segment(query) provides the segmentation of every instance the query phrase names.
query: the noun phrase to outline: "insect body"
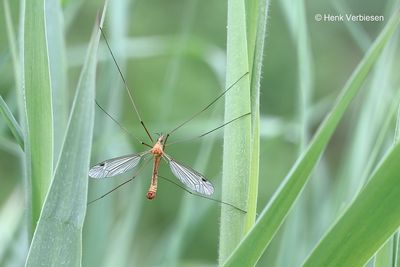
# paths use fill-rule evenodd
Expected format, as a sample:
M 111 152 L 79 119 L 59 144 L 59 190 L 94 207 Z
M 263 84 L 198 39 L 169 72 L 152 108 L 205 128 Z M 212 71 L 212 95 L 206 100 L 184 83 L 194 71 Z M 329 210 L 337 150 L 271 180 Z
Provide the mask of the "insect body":
M 157 141 L 156 143 L 150 151 L 153 155 L 154 159 L 152 175 L 150 187 L 146 195 L 149 200 L 154 199 L 156 195 L 157 187 L 157 183 L 158 171 L 160 162 L 163 155 L 163 146 L 162 142 L 164 141 L 164 137 L 160 136 Z
M 124 173 L 134 168 L 140 163 L 141 159 L 149 155 L 153 155 L 153 168 L 151 182 L 149 189 L 146 196 L 150 200 L 155 198 L 157 190 L 157 182 L 159 165 L 162 159 L 169 163 L 172 172 L 182 183 L 192 190 L 204 195 L 209 196 L 213 194 L 214 188 L 212 184 L 200 173 L 180 163 L 164 152 L 166 138 L 161 134 L 151 149 L 140 153 L 128 155 L 107 160 L 100 163 L 92 167 L 89 171 L 89 176 L 93 178 L 100 179 L 110 177 Z

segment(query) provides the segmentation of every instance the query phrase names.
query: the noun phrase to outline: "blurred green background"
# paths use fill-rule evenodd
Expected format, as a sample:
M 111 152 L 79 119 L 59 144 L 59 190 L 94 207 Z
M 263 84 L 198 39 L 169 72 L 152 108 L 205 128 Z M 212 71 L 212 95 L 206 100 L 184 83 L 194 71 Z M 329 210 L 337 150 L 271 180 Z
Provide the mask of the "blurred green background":
M 306 42 L 299 42 L 294 1 L 272 1 L 270 6 L 261 94 L 261 161 L 258 207 L 260 211 L 266 204 L 333 103 L 343 85 L 369 46 L 386 22 L 318 22 L 313 18 L 317 14 L 356 14 L 383 15 L 386 21 L 399 1 L 305 1 Z M 111 1 L 104 28 L 118 62 L 132 91 L 140 113 L 151 133 L 167 132 L 212 101 L 225 86 L 226 1 L 171 0 L 137 1 Z M 150 182 L 150 166 L 132 182 L 88 207 L 83 240 L 83 266 L 216 266 L 219 222 L 219 204 L 189 195 L 177 186 L 161 180 L 157 198 L 153 201 L 146 201 L 145 194 Z M 398 102 L 400 58 L 398 40 L 394 40 L 384 54 L 366 83 L 366 87 L 353 103 L 333 138 L 313 177 L 286 222 L 261 260 L 258 266 L 299 266 L 339 212 L 349 202 L 365 181 L 364 171 L 378 136 L 383 135 L 377 154 L 381 153 L 391 142 L 393 134 L 394 109 Z M 24 230 L 24 188 L 22 152 L 4 122 L 0 119 L 0 266 L 22 266 L 28 246 Z M 69 103 L 71 103 L 92 27 L 103 1 L 66 1 L 62 2 L 65 26 L 67 77 L 66 85 Z M 98 102 L 127 129 L 144 141 L 149 142 L 134 113 L 116 68 L 103 42 L 99 52 L 99 64 L 96 95 Z M 222 130 L 205 137 L 167 147 L 167 154 L 205 174 L 215 185 L 216 189 L 215 199 L 220 199 L 222 155 Z M 97 108 L 92 159 L 93 164 L 109 158 L 147 149 L 136 142 Z M 18 119 L 15 84 L 5 23 L 3 5 L 0 6 L 0 92 Z M 223 100 L 170 137 L 171 142 L 201 134 L 223 123 Z M 131 176 L 128 174 L 102 181 L 89 181 L 89 200 L 96 198 Z M 306 82 L 307 124 L 303 140 L 300 124 L 301 94 L 299 90 L 301 82 Z M 14 26 L 17 33 L 19 13 L 18 1 L 10 1 Z M 163 165 L 159 173 L 174 179 L 168 167 Z M 390 126 L 386 131 L 380 131 L 387 120 Z

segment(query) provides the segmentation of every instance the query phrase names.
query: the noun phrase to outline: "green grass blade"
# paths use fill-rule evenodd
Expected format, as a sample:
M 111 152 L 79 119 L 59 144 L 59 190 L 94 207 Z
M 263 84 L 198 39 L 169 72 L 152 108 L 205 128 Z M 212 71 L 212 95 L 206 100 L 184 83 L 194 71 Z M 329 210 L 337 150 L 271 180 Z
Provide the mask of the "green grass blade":
M 393 262 L 393 266 L 400 266 L 399 258 L 400 250 L 400 244 L 399 246 L 400 238 L 400 231 L 399 228 L 395 234 L 394 233 L 393 240 L 393 256 L 392 258 Z M 395 144 L 396 144 L 400 143 L 400 104 L 399 106 L 397 116 L 397 117 L 394 140 Z
M 263 62 L 264 45 L 266 34 L 269 0 L 263 0 L 258 2 L 255 14 L 250 14 L 249 16 L 258 18 L 255 22 L 248 24 L 248 28 L 252 27 L 256 28 L 255 43 L 248 42 L 250 51 L 254 49 L 253 59 L 249 62 L 252 62 L 251 95 L 252 128 L 251 137 L 251 149 L 250 172 L 248 197 L 246 223 L 245 226 L 245 233 L 254 225 L 256 217 L 257 211 L 258 186 L 259 180 L 259 169 L 260 147 L 260 87 Z M 253 49 L 250 49 L 251 45 L 254 45 Z
M 17 99 L 18 111 L 16 117 L 22 132 L 21 132 L 24 137 L 24 131 L 22 130 L 26 128 L 25 124 L 26 120 L 25 116 L 24 101 L 22 83 L 22 71 L 20 59 L 22 59 L 18 53 L 22 51 L 19 49 L 17 44 L 15 31 L 13 25 L 11 11 L 8 0 L 3 0 L 4 8 L 4 14 L 6 25 L 7 33 L 7 37 L 11 54 L 15 83 Z M 20 139 L 23 141 L 23 145 L 25 145 L 24 139 Z M 18 140 L 18 144 L 21 145 L 21 144 Z M 23 177 L 26 178 L 26 175 Z M 24 150 L 24 146 L 22 149 Z
M 392 260 L 393 252 L 393 237 L 392 237 L 382 246 L 377 254 L 376 254 L 374 262 L 374 267 L 382 267 L 393 266 L 392 264 L 393 258 Z
M 398 181 L 398 175 L 400 171 L 400 144 L 397 144 L 388 154 L 377 169 L 368 183 L 363 189 L 356 199 L 326 235 L 320 242 L 305 262 L 303 266 L 363 266 L 374 254 L 389 237 L 397 230 L 400 225 L 400 205 L 398 205 L 398 197 L 400 194 L 400 187 Z
M 18 106 L 19 116 L 23 116 L 23 102 L 21 81 L 22 81 L 21 75 L 20 57 L 19 59 L 17 42 L 15 36 L 15 31 L 13 26 L 11 12 L 8 0 L 3 0 L 4 8 L 4 15 L 6 23 L 7 37 L 11 54 L 13 66 L 15 83 L 17 89 L 18 99 Z
M 297 1 L 293 4 L 290 0 L 280 2 L 285 13 L 286 21 L 289 26 L 291 35 L 296 46 L 297 54 L 298 88 L 297 92 L 298 104 L 298 118 L 301 126 L 299 129 L 299 151 L 300 153 L 304 151 L 310 139 L 310 132 L 309 118 L 310 114 L 309 110 L 313 91 L 313 66 L 311 49 L 307 25 L 305 5 L 304 1 Z
M 375 266 L 391 266 L 396 267 L 398 266 L 399 242 L 399 228 L 396 232 L 377 253 L 376 256 Z M 394 138 L 394 144 L 399 144 L 400 142 L 400 105 L 398 105 L 396 123 Z M 386 264 L 389 260 L 390 265 Z M 398 98 L 394 99 L 398 100 Z
M 333 108 L 326 118 L 313 138 L 305 152 L 297 161 L 269 203 L 262 212 L 257 222 L 226 262 L 223 266 L 253 266 L 261 256 L 286 217 L 290 209 L 299 195 L 306 182 L 332 135 L 344 113 L 357 92 L 359 91 L 368 73 L 380 54 L 383 48 L 395 31 L 400 21 L 399 13 L 397 12 L 388 23 L 368 52 L 364 57 L 345 85 L 341 95 Z
M 398 107 L 399 100 L 400 94 L 399 90 L 397 94 L 393 99 L 395 105 L 391 106 L 386 114 L 386 120 L 383 125 L 380 133 L 374 146 L 374 148 L 371 153 L 370 159 L 367 165 L 365 173 L 369 173 L 377 157 L 379 152 L 378 148 L 381 148 L 384 140 L 384 137 L 387 133 L 393 119 L 393 115 Z M 396 257 L 397 259 L 396 238 L 396 233 L 393 237 L 386 241 L 386 242 L 379 250 L 376 254 L 374 261 L 374 267 L 394 266 Z M 399 119 L 397 116 L 397 121 L 395 130 L 394 141 L 395 144 L 398 143 L 398 127 Z
M 53 121 L 52 100 L 47 47 L 45 31 L 45 25 L 44 0 L 25 1 L 24 22 L 24 30 L 23 57 L 25 101 L 27 124 L 27 134 L 25 152 L 26 150 L 28 176 L 30 180 L 31 189 L 32 211 L 32 230 L 34 230 L 52 178 L 53 172 Z
M 400 106 L 399 104 L 397 114 L 396 125 L 394 139 L 394 143 L 400 143 Z
M 393 237 L 393 258 L 392 256 L 393 262 L 393 266 L 395 267 L 399 267 L 400 265 L 399 257 L 400 251 L 400 244 L 399 246 L 400 239 L 399 230 L 397 230 Z
M 46 0 L 46 28 L 49 58 L 50 73 L 51 78 L 52 90 L 53 117 L 54 131 L 54 161 L 56 162 L 59 156 L 61 146 L 63 141 L 68 119 L 69 99 L 67 87 L 67 74 L 66 51 L 66 46 L 64 37 L 65 35 L 62 10 L 59 1 L 51 0 Z
M 257 31 L 260 30 L 258 27 L 263 25 L 259 25 L 260 21 L 259 16 L 262 19 L 267 13 L 262 14 L 260 9 L 261 5 L 266 5 L 268 1 L 262 0 L 245 0 L 246 10 L 246 20 L 247 36 L 248 58 L 249 66 L 253 66 L 254 62 L 257 58 L 253 57 L 256 52 L 257 35 Z M 250 69 L 250 73 L 254 70 Z M 267 12 L 266 8 L 264 11 Z
M 250 118 L 245 118 L 238 123 L 232 124 L 225 127 L 224 136 L 222 192 L 222 197 L 223 201 L 230 203 L 243 209 L 247 209 L 246 204 L 247 198 L 250 156 Z M 230 86 L 248 71 L 248 56 L 247 51 L 246 28 L 245 5 L 244 0 L 237 1 L 228 1 L 228 21 L 227 44 L 227 63 L 226 86 Z M 223 206 L 221 209 L 221 219 L 219 249 L 219 262 L 223 262 L 237 245 L 244 234 L 243 229 L 246 219 L 246 215 L 241 212 L 230 207 Z M 250 111 L 250 88 L 249 75 L 245 75 L 237 84 L 225 97 L 225 121 L 228 121 L 235 117 L 246 113 Z
M 25 122 L 26 122 L 24 105 L 24 101 L 22 83 L 22 70 L 20 60 L 20 56 L 17 52 L 22 50 L 18 48 L 15 32 L 14 30 L 11 11 L 8 0 L 3 0 L 5 24 L 7 31 L 7 37 L 10 51 L 11 55 L 13 68 L 17 99 L 17 110 L 16 115 L 13 120 L 12 124 L 14 124 L 14 130 L 11 130 L 18 144 L 24 152 L 25 148 L 25 141 L 26 135 L 24 130 L 26 127 Z M 20 154 L 21 162 L 26 154 Z M 27 176 L 25 173 L 23 177 L 26 182 L 27 180 Z M 3 99 L 0 101 L 4 102 Z M 26 221 L 28 222 L 30 226 L 30 222 Z M 15 135 L 19 135 L 19 137 Z
M 87 57 L 81 73 L 75 97 L 64 143 L 61 152 L 61 156 L 56 168 L 55 175 L 45 202 L 31 245 L 27 260 L 26 266 L 80 266 L 82 254 L 82 229 L 87 206 L 88 172 L 90 157 L 94 119 L 95 76 L 96 72 L 96 57 L 100 34 L 97 23 L 89 46 Z M 104 18 L 106 8 L 104 8 L 102 18 Z
M 24 140 L 22 131 L 19 125 L 10 110 L 5 102 L 2 97 L 1 95 L 0 98 L 0 112 L 4 118 L 9 128 L 22 150 L 24 150 Z
M 313 96 L 313 67 L 311 47 L 309 37 L 310 36 L 307 25 L 307 17 L 305 7 L 305 1 L 298 1 L 297 4 L 298 11 L 295 13 L 298 17 L 298 33 L 293 35 L 296 36 L 298 67 L 297 65 L 298 72 L 299 96 L 298 95 L 299 115 L 299 120 L 302 126 L 300 130 L 300 144 L 299 151 L 303 153 L 310 139 L 309 111 L 311 100 Z

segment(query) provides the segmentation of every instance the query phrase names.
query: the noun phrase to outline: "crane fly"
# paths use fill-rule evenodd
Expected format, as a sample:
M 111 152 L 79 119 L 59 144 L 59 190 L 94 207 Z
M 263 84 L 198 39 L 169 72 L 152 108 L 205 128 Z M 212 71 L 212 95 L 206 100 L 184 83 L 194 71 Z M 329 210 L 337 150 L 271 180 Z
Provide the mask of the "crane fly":
M 197 171 L 177 161 L 165 152 L 165 150 L 169 136 L 211 106 L 243 78 L 247 73 L 243 75 L 209 104 L 204 108 L 176 127 L 165 135 L 159 134 L 157 140 L 154 141 L 143 121 L 134 102 L 131 92 L 115 58 L 102 28 L 100 27 L 101 33 L 121 77 L 135 112 L 144 130 L 152 143 L 152 145 L 147 144 L 134 136 L 140 143 L 150 148 L 143 152 L 122 156 L 106 160 L 95 165 L 89 170 L 89 177 L 96 179 L 101 179 L 111 177 L 122 174 L 131 170 L 138 166 L 142 161 L 149 162 L 149 159 L 142 160 L 151 156 L 153 160 L 153 165 L 150 185 L 146 195 L 147 199 L 151 200 L 156 197 L 157 191 L 158 177 L 164 178 L 182 188 L 193 195 L 193 191 L 199 194 L 198 196 L 202 197 L 225 204 L 245 212 L 241 209 L 229 203 L 217 200 L 209 197 L 214 193 L 214 187 L 211 182 L 206 179 L 206 177 Z M 168 163 L 171 170 L 174 175 L 185 187 L 184 187 L 158 174 L 159 167 L 162 160 Z M 250 112 L 233 119 L 213 129 L 195 137 L 171 143 L 173 144 L 204 136 L 221 128 L 243 117 L 250 115 Z M 131 178 L 100 197 L 88 203 L 89 204 L 107 195 L 118 188 L 134 179 L 141 170 L 138 169 L 136 174 Z M 129 133 L 125 128 L 104 109 L 96 102 L 97 106 L 108 116 L 126 132 Z
M 160 161 L 162 159 L 168 162 L 172 172 L 182 183 L 190 189 L 201 194 L 208 196 L 212 195 L 214 191 L 213 185 L 200 173 L 180 163 L 164 152 L 165 144 L 166 139 L 164 135 L 160 135 L 152 148 L 144 152 L 128 155 L 107 160 L 100 163 L 92 167 L 89 171 L 89 176 L 93 178 L 100 179 L 117 175 L 124 173 L 136 167 L 144 156 L 152 154 L 153 158 L 153 168 L 150 186 L 146 196 L 150 201 L 156 197 L 158 178 L 158 172 Z

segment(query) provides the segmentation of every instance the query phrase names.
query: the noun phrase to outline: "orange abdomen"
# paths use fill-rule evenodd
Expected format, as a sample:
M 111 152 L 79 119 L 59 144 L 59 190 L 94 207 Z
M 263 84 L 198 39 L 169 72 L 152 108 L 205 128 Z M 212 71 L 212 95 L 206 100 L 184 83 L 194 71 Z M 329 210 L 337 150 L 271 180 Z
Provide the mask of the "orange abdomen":
M 154 158 L 153 170 L 152 175 L 151 183 L 148 191 L 146 195 L 146 197 L 150 200 L 154 199 L 156 197 L 157 187 L 158 170 L 160 161 L 161 160 L 161 156 L 155 155 Z

